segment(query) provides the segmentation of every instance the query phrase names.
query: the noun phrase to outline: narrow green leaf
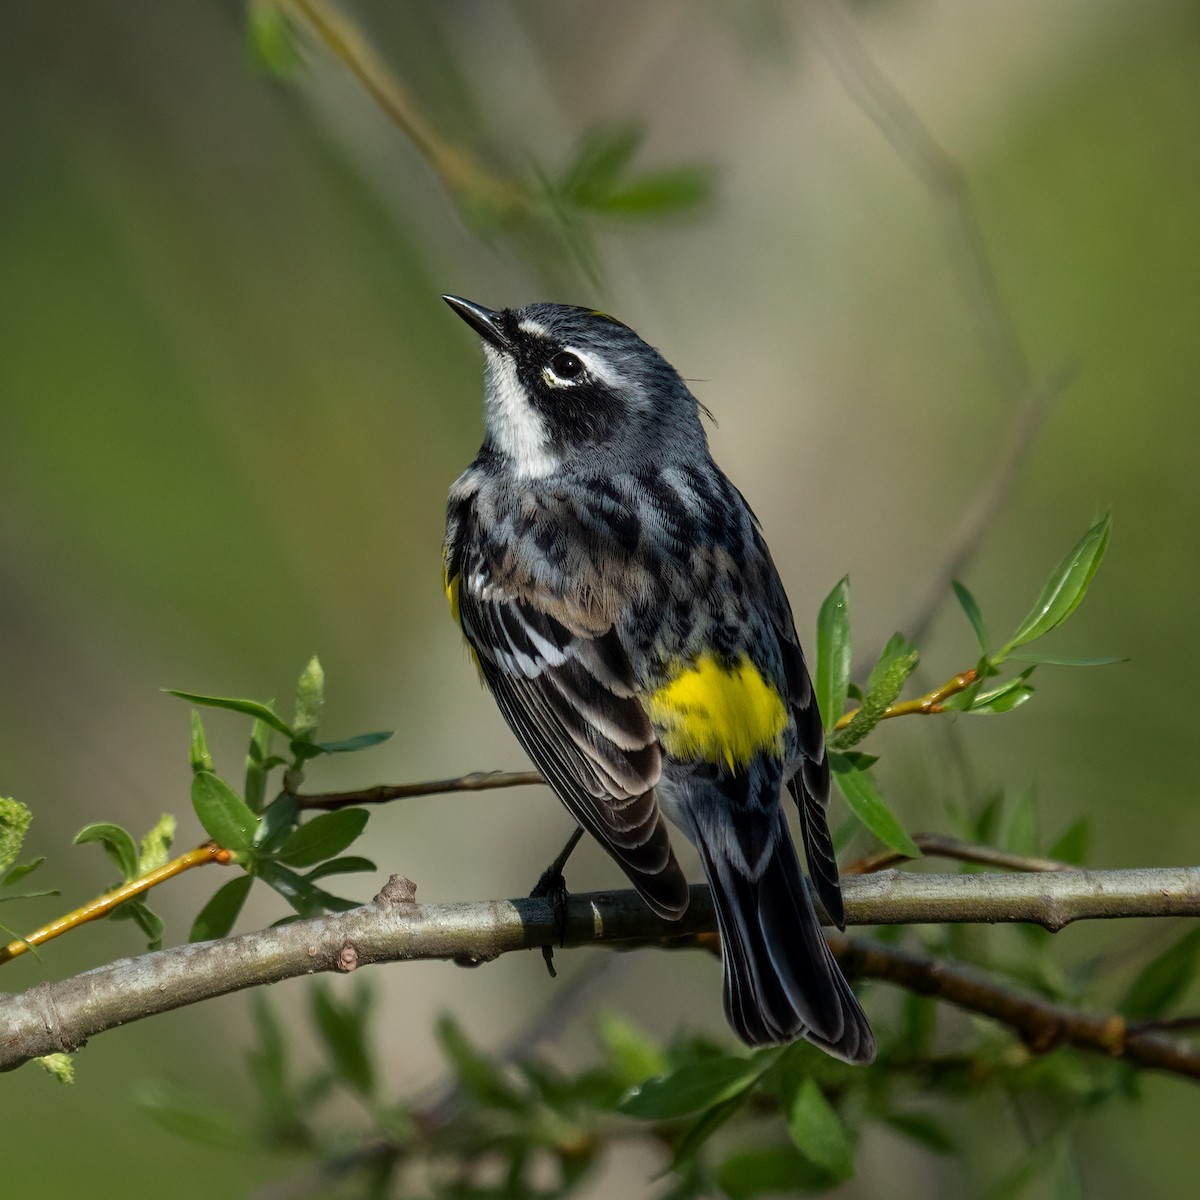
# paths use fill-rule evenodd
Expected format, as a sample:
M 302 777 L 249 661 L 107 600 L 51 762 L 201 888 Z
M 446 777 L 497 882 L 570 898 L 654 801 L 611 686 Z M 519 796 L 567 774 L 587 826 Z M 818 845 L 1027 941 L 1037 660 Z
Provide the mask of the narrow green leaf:
M 335 741 L 316 743 L 320 750 L 328 754 L 355 752 L 386 742 L 394 736 L 394 731 L 377 731 Z
M 1049 857 L 1076 865 L 1083 865 L 1087 860 L 1090 842 L 1090 819 L 1081 818 L 1070 826 L 1050 848 L 1048 852 Z
M 519 1110 L 526 1107 L 526 1101 L 503 1076 L 495 1064 L 476 1049 L 453 1018 L 447 1015 L 439 1019 L 436 1028 L 436 1036 L 461 1085 L 467 1093 L 488 1107 Z
M 913 858 L 921 857 L 920 850 L 882 800 L 868 771 L 854 768 L 844 755 L 831 751 L 829 761 L 835 782 L 855 816 L 884 844 L 897 852 Z
M 223 1149 L 254 1149 L 257 1142 L 257 1134 L 253 1127 L 228 1106 L 213 1104 L 196 1098 L 193 1094 L 164 1083 L 149 1083 L 139 1086 L 136 1095 L 137 1103 L 164 1129 L 195 1142 Z
M 377 870 L 376 863 L 364 857 L 351 856 L 335 858 L 321 863 L 303 876 L 307 881 L 312 882 L 324 877 L 343 874 L 371 872 Z
M 611 192 L 632 160 L 643 140 L 645 134 L 637 124 L 628 124 L 589 131 L 583 138 L 573 160 L 561 177 L 557 187 L 558 192 L 565 202 L 576 207 L 586 207 Z
M 833 1182 L 828 1175 L 793 1147 L 780 1145 L 733 1153 L 719 1165 L 716 1172 L 716 1183 L 730 1200 L 745 1200 L 765 1194 L 793 1195 L 826 1187 Z
M 211 772 L 203 771 L 193 776 L 191 797 L 194 809 L 201 824 L 210 837 L 220 846 L 229 850 L 241 860 L 250 855 L 259 819 L 220 777 Z
M 714 189 L 715 173 L 709 165 L 693 164 L 680 167 L 646 173 L 607 193 L 590 199 L 579 206 L 607 216 L 642 217 L 676 215 L 699 207 L 711 198 Z
M 192 942 L 213 940 L 225 937 L 233 926 L 243 906 L 253 881 L 249 874 L 241 874 L 222 885 L 205 904 L 193 922 L 188 940 Z
M 263 811 L 255 843 L 259 856 L 273 856 L 287 840 L 298 823 L 301 811 L 295 797 L 282 792 Z
M 369 992 L 365 987 L 359 987 L 354 1002 L 344 1007 L 335 1000 L 328 985 L 321 983 L 313 991 L 314 1018 L 325 1044 L 330 1062 L 338 1076 L 353 1090 L 368 1098 L 375 1092 L 375 1080 L 371 1058 L 364 1039 L 368 1018 Z
M 982 654 L 986 657 L 990 651 L 990 639 L 980 607 L 974 596 L 966 586 L 955 579 L 951 584 L 955 595 L 970 623 L 975 635 Z
M 695 1158 L 698 1153 L 719 1128 L 723 1125 L 741 1108 L 749 1094 L 749 1088 L 744 1090 L 705 1110 L 686 1132 L 675 1147 L 669 1170 L 677 1171 Z
M 618 1106 L 619 1111 L 627 1115 L 652 1120 L 667 1120 L 691 1115 L 720 1103 L 748 1088 L 763 1074 L 770 1064 L 754 1058 L 724 1057 L 688 1064 L 669 1074 L 654 1077 L 629 1091 Z
M 273 711 L 267 705 L 248 699 L 209 696 L 173 689 L 163 689 L 168 694 L 200 706 L 218 708 L 242 713 L 263 721 L 273 729 L 290 738 L 294 736 L 289 726 Z
M 277 855 L 280 860 L 293 866 L 311 866 L 341 853 L 361 835 L 369 818 L 368 810 L 361 808 L 346 808 L 320 814 L 294 830 Z
M 293 724 L 293 740 L 310 741 L 319 726 L 324 700 L 325 677 L 323 669 L 317 657 L 313 656 L 306 665 L 298 681 L 295 699 L 295 716 Z
M 651 1077 L 665 1073 L 667 1069 L 666 1055 L 659 1045 L 624 1017 L 613 1013 L 605 1013 L 599 1018 L 597 1032 L 606 1053 L 609 1065 L 616 1076 L 625 1087 L 639 1084 Z
M 300 917 L 308 918 L 321 915 L 326 912 L 340 912 L 359 907 L 357 902 L 333 895 L 317 887 L 293 870 L 273 860 L 257 862 L 255 869 L 259 878 L 282 896 Z
M 838 1178 L 849 1178 L 853 1173 L 853 1142 L 841 1119 L 829 1103 L 820 1088 L 810 1076 L 801 1081 L 788 1103 L 787 1114 L 789 1130 L 796 1146 L 811 1162 Z
M 247 14 L 247 50 L 252 63 L 260 70 L 277 78 L 290 78 L 298 71 L 302 61 L 290 15 L 277 0 L 251 0 Z
M 147 938 L 149 951 L 155 951 L 161 948 L 165 926 L 162 917 L 152 911 L 142 899 L 136 897 L 126 902 L 116 910 L 134 921 L 141 929 Z
M 266 786 L 269 770 L 271 727 L 260 719 L 256 719 L 253 725 L 246 758 L 244 795 L 248 806 L 254 813 L 261 813 L 264 803 Z
M 1036 796 L 1033 787 L 1026 787 L 1004 802 L 997 838 L 997 842 L 1002 849 L 1018 854 L 1029 856 L 1038 853 L 1038 820 Z
M 1128 989 L 1119 1009 L 1126 1018 L 1134 1020 L 1160 1016 L 1183 995 L 1195 977 L 1200 956 L 1200 925 L 1190 930 L 1167 950 L 1152 960 L 1138 975 Z
M 845 707 L 851 668 L 851 642 L 848 604 L 849 576 L 842 578 L 823 601 L 818 615 L 817 636 L 816 689 L 818 704 L 826 734 L 830 736 Z
M 976 715 L 994 715 L 1009 712 L 1024 704 L 1033 696 L 1035 689 L 1025 681 L 1034 668 L 1030 667 L 1020 675 L 991 690 L 978 692 L 974 697 L 967 712 Z
M 1129 661 L 1119 656 L 1077 656 L 1055 655 L 1023 651 L 1008 655 L 1008 659 L 1028 663 L 1072 667 L 1090 667 L 1111 665 Z
M 1103 558 L 1111 532 L 1111 514 L 1107 514 L 1089 530 L 1057 567 L 1033 607 L 1021 623 L 1002 653 L 1007 653 L 1044 635 L 1067 619 L 1082 600 Z
M 38 869 L 46 860 L 46 856 L 38 856 L 26 863 L 13 866 L 0 879 L 0 888 L 6 888 L 14 885 Z
M 189 751 L 190 761 L 193 773 L 203 770 L 213 771 L 213 761 L 208 748 L 205 731 L 199 711 L 193 707 L 190 714 L 191 724 Z
M 885 1119 L 888 1126 L 910 1139 L 940 1154 L 954 1154 L 958 1148 L 954 1139 L 942 1123 L 933 1117 L 923 1113 L 907 1112 L 891 1112 Z
M 76 834 L 73 843 L 79 845 L 98 841 L 121 873 L 122 880 L 129 880 L 137 876 L 138 870 L 138 858 L 136 846 L 133 838 L 124 828 L 112 823 L 99 822 L 87 825 Z

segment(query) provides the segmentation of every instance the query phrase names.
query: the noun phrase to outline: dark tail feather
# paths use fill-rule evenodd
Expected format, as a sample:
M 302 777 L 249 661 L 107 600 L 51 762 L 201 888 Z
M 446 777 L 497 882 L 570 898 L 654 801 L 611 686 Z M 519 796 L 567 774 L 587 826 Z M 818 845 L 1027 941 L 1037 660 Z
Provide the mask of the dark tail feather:
M 869 1063 L 875 1055 L 875 1040 L 865 1016 L 828 947 L 817 920 L 782 811 L 778 819 L 772 855 L 759 880 L 751 880 L 733 866 L 720 847 L 696 832 L 695 840 L 713 896 L 723 948 L 725 1009 L 730 1024 L 741 1039 L 751 1045 L 781 1044 L 803 1037 L 837 1057 L 851 1063 Z

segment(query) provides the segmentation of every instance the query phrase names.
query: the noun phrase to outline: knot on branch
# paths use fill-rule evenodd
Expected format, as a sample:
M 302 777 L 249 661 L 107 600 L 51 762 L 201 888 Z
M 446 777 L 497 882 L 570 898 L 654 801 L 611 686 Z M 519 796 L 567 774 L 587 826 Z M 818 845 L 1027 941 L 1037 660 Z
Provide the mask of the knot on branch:
M 408 878 L 398 874 L 392 874 L 373 900 L 380 907 L 386 907 L 401 904 L 414 904 L 416 900 L 416 884 Z
M 335 961 L 337 970 L 348 974 L 359 966 L 359 957 L 357 949 L 352 943 L 346 942 L 340 949 Z

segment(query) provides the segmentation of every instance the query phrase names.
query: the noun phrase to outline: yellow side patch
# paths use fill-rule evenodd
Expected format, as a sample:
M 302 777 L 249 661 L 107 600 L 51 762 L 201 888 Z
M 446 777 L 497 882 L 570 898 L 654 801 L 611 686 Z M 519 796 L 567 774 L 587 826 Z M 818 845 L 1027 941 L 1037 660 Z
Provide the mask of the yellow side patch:
M 460 588 L 460 578 L 457 574 L 454 578 L 444 577 L 444 587 L 452 618 L 456 624 L 461 624 L 459 592 Z
M 780 694 L 744 654 L 731 664 L 721 662 L 713 654 L 704 654 L 692 664 L 683 666 L 671 680 L 648 696 L 645 701 L 648 715 L 658 731 L 662 747 L 674 758 L 684 760 L 699 758 L 715 764 L 725 761 L 732 771 L 745 766 L 759 753 L 781 754 L 788 715 Z

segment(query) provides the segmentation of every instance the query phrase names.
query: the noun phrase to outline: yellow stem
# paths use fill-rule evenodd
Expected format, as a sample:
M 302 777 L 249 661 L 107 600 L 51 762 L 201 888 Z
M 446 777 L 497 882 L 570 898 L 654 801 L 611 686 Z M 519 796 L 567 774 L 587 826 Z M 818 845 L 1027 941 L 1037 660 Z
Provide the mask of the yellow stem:
M 941 687 L 920 697 L 891 705 L 885 710 L 881 719 L 887 719 L 911 714 L 930 715 L 944 712 L 943 704 L 946 699 L 967 689 L 977 679 L 977 673 L 973 668 L 954 677 Z M 840 731 L 849 725 L 859 710 L 855 708 L 845 713 L 836 724 L 835 730 Z
M 43 943 L 86 923 L 106 916 L 122 903 L 147 891 L 157 885 L 190 869 L 212 863 L 227 865 L 232 857 L 230 851 L 208 842 L 176 858 L 156 869 L 127 882 L 67 914 L 40 928 L 25 938 L 15 940 L 0 949 L 0 963 L 10 960 Z

